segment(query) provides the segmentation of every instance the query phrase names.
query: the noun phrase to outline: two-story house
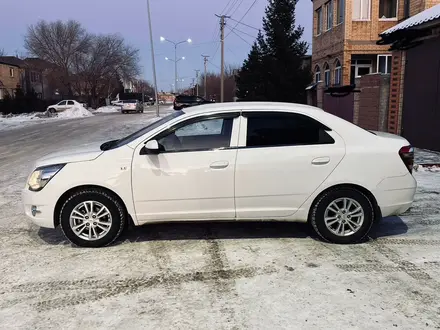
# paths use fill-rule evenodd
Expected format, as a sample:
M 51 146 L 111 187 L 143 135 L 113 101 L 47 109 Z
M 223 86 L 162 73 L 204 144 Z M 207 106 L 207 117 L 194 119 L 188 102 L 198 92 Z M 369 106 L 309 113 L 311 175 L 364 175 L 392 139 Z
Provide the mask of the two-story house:
M 12 97 L 15 95 L 15 92 L 18 87 L 22 88 L 24 80 L 24 70 L 23 68 L 24 62 L 20 59 L 14 56 L 0 56 L 0 100 L 4 98 L 7 94 Z
M 381 32 L 393 26 L 409 15 L 409 0 L 312 0 L 314 13 L 314 28 L 312 60 L 315 82 L 322 81 L 326 86 L 354 84 L 356 78 L 364 75 L 377 72 L 386 73 L 391 73 L 391 53 L 386 46 L 376 44 L 378 36 Z

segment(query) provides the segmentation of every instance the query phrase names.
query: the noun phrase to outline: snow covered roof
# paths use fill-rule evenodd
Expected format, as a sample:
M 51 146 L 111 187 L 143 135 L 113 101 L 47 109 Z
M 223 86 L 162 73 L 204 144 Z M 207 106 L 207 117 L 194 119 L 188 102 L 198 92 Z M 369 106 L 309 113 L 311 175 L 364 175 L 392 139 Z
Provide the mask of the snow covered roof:
M 424 23 L 440 18 L 440 4 L 432 7 L 416 15 L 411 17 L 400 23 L 381 33 L 381 36 L 390 34 L 397 31 L 404 30 L 409 28 L 418 26 Z

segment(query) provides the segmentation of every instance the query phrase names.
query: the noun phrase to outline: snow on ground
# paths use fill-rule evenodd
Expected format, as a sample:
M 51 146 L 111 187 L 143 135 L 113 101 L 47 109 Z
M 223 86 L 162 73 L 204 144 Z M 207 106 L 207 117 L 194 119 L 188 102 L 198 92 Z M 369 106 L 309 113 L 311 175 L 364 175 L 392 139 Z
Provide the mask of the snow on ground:
M 50 114 L 46 112 L 42 113 L 35 113 L 15 115 L 8 115 L 0 117 L 0 131 L 2 131 L 25 127 L 46 122 L 69 119 L 72 119 L 86 117 L 90 117 L 94 115 L 91 112 L 82 106 L 80 105 L 65 110 L 65 111 L 54 114 Z
M 93 111 L 93 113 L 115 113 L 120 112 L 121 107 L 115 106 L 103 106 Z
M 103 115 L 63 122 L 48 122 L 43 125 L 0 132 L 0 234 L 0 329 L 7 329 L 219 329 L 440 329 L 440 192 L 440 172 L 420 170 L 413 172 L 419 186 L 413 207 L 405 215 L 385 219 L 374 228 L 369 242 L 353 245 L 335 245 L 321 242 L 306 224 L 258 222 L 153 224 L 127 231 L 114 246 L 100 249 L 73 248 L 64 238 L 60 230 L 38 228 L 23 216 L 20 200 L 20 193 L 34 160 L 48 153 L 96 141 L 119 138 L 139 129 L 155 118 L 153 114 Z

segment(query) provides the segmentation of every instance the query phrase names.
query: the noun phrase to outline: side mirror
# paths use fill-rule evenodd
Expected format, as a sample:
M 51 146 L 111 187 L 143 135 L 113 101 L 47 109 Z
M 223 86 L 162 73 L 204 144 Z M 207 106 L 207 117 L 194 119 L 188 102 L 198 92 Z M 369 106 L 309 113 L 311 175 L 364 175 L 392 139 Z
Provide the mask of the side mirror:
M 157 141 L 158 140 L 149 140 L 141 150 L 141 154 L 159 154 L 160 150 L 159 149 L 159 145 Z

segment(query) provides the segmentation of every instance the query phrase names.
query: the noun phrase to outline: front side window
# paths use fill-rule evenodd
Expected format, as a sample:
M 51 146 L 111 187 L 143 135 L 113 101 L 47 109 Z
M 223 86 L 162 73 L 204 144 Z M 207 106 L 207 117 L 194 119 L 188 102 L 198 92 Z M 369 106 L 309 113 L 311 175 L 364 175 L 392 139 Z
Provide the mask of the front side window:
M 61 106 L 66 105 L 66 101 L 62 101 L 57 104 L 57 105 Z
M 353 0 L 353 9 L 352 16 L 353 20 L 369 20 L 370 18 L 370 10 L 371 4 L 370 0 Z
M 299 114 L 270 112 L 272 113 L 262 113 L 244 114 L 247 118 L 247 130 L 246 147 L 265 147 L 286 146 L 305 145 L 328 144 L 334 143 L 333 138 L 326 132 L 327 128 L 323 125 L 315 120 L 307 116 Z
M 161 152 L 203 151 L 215 149 L 226 148 L 230 146 L 231 137 L 233 122 L 233 118 L 214 118 L 212 119 L 201 119 L 198 121 L 192 121 L 189 123 L 180 123 L 169 132 L 161 133 L 157 138 Z
M 397 0 L 380 0 L 379 7 L 379 18 L 382 19 L 396 19 L 397 17 Z

